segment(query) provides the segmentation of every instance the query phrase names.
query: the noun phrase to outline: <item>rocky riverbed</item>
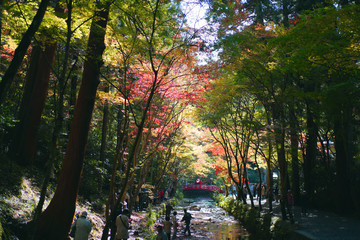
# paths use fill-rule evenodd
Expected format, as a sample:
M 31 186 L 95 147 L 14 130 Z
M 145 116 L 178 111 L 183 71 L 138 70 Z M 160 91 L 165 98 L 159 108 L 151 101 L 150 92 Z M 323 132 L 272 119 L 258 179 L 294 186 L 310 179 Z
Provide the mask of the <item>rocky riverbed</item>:
M 212 240 L 232 240 L 247 239 L 248 235 L 247 233 L 232 216 L 229 216 L 224 210 L 217 206 L 211 198 L 185 198 L 175 209 L 178 213 L 177 218 L 179 222 L 178 233 L 177 239 Z M 192 216 L 191 227 L 191 236 L 184 236 L 184 222 L 180 222 L 184 212 L 182 211 L 185 207 Z M 134 230 L 131 230 L 131 239 L 146 239 L 141 237 L 141 232 L 138 236 L 134 236 Z M 156 221 L 160 225 L 164 219 L 163 215 Z

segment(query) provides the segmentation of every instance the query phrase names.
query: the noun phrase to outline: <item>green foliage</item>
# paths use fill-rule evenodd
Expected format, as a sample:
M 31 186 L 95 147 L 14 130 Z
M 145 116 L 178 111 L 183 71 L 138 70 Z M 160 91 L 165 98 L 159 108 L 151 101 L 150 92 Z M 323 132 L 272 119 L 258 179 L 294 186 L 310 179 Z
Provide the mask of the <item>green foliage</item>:
M 293 229 L 292 225 L 289 223 L 281 220 L 277 220 L 279 221 L 276 221 L 273 228 L 272 227 L 273 239 L 276 240 L 288 240 L 292 233 Z
M 150 204 L 147 209 L 148 215 L 147 213 L 146 220 L 147 225 L 149 228 L 153 228 L 155 225 L 157 217 L 152 205 Z
M 11 113 L 10 106 L 8 105 L 4 106 L 0 106 L 0 112 L 2 113 L 0 117 L 0 132 L 3 132 L 6 128 L 13 127 L 14 127 L 17 121 L 13 118 L 13 114 Z
M 80 187 L 79 192 L 84 198 L 90 200 L 91 202 L 99 198 L 98 193 L 104 183 L 105 175 L 106 177 L 107 172 L 103 165 L 99 160 L 91 158 L 87 159 L 86 158 L 86 162 L 84 165 L 83 173 L 83 178 L 82 178 Z
M 178 205 L 179 203 L 184 197 L 183 191 L 180 189 L 176 189 L 175 196 L 171 199 L 170 200 L 171 205 L 174 206 Z
M 268 213 L 261 215 L 258 209 L 254 208 L 248 208 L 248 205 L 236 200 L 232 196 L 225 197 L 222 193 L 214 196 L 215 200 L 217 201 L 218 205 L 224 209 L 237 219 L 246 229 L 250 235 L 249 239 L 254 240 L 260 239 L 264 240 L 277 239 L 289 239 L 292 233 L 291 225 L 286 222 L 278 219 L 273 227 L 272 222 L 272 214 Z
M 144 232 L 142 233 L 145 238 L 148 239 L 155 239 L 156 233 L 154 233 L 154 229 L 157 218 L 157 214 L 156 211 L 151 204 L 150 204 L 147 209 L 147 214 L 145 219 L 146 221 L 146 225 L 144 226 L 143 227 Z
M 15 161 L 12 161 L 5 156 L 6 155 L 1 155 L 0 157 L 1 161 L 0 176 L 0 193 L 2 194 L 11 193 L 15 195 L 18 195 L 22 185 L 22 179 L 24 175 L 24 172 L 22 168 L 15 163 Z
M 0 238 L 3 234 L 2 221 L 1 217 L 0 220 Z

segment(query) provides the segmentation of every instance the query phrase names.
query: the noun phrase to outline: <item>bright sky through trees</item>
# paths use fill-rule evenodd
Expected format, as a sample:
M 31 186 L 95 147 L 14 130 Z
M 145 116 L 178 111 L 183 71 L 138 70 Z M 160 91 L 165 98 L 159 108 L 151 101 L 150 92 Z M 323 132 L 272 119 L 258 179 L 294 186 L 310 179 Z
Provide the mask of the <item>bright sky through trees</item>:
M 206 59 L 210 58 L 217 58 L 216 54 L 212 53 L 209 56 L 209 52 L 205 51 L 206 49 L 208 50 L 210 44 L 213 44 L 216 39 L 216 31 L 211 31 L 211 30 L 206 19 L 206 13 L 209 9 L 209 5 L 206 3 L 198 1 L 200 0 L 195 1 L 187 0 L 182 2 L 181 6 L 186 17 L 187 22 L 186 23 L 187 27 L 191 28 L 197 32 L 198 40 L 204 43 L 204 49 L 198 52 L 197 55 L 200 65 L 204 65 L 207 63 Z

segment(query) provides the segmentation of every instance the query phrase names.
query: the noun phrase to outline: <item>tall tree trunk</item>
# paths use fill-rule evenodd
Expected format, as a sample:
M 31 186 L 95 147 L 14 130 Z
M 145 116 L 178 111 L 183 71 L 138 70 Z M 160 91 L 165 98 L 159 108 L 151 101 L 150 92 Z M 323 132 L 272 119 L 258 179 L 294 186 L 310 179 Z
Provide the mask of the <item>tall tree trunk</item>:
M 69 133 L 71 130 L 71 124 L 74 114 L 74 108 L 76 103 L 78 79 L 78 76 L 74 75 L 76 76 L 71 77 L 70 84 L 70 88 L 69 105 L 70 108 L 69 113 L 69 121 L 67 121 L 67 125 L 66 126 Z
M 274 184 L 273 173 L 273 167 L 272 160 L 273 148 L 272 139 L 270 135 L 269 134 L 267 138 L 268 146 L 268 155 L 263 154 L 263 156 L 266 160 L 267 168 L 267 189 L 269 196 L 269 212 L 273 212 L 273 207 L 272 202 L 274 198 L 273 197 L 273 188 Z M 271 117 L 271 107 L 270 109 L 268 103 L 267 103 L 265 104 L 264 104 L 266 115 L 266 120 L 267 126 L 271 126 L 272 122 Z
M 280 204 L 282 216 L 283 219 L 287 219 L 286 213 L 287 201 L 287 168 L 285 152 L 285 129 L 284 116 L 282 107 L 278 106 L 278 104 L 274 104 L 273 107 L 273 111 L 274 123 L 276 123 L 275 130 L 275 139 L 277 152 L 279 169 L 280 175 Z
M 2 32 L 2 27 L 3 11 L 3 7 L 5 0 L 0 0 L 0 49 L 2 49 L 2 44 L 1 40 Z
M 42 21 L 46 11 L 48 5 L 51 0 L 42 0 L 39 5 L 38 11 L 34 17 L 32 23 L 24 34 L 22 39 L 19 44 L 17 48 L 15 49 L 14 56 L 9 66 L 4 74 L 0 83 L 0 105 L 2 104 L 5 98 L 6 92 L 9 88 L 20 66 L 28 48 L 32 40 Z
M 298 126 L 297 121 L 295 113 L 295 108 L 294 104 L 291 104 L 289 112 L 290 128 L 290 132 L 291 158 L 292 176 L 291 181 L 292 179 L 292 192 L 294 197 L 295 203 L 299 203 L 300 191 L 300 182 L 299 169 L 298 148 L 298 142 L 297 124 Z
M 317 129 L 316 125 L 314 121 L 314 114 L 312 109 L 311 108 L 311 102 L 307 102 L 306 110 L 307 114 L 307 124 L 306 147 L 306 153 L 304 161 L 304 186 L 308 196 L 311 198 L 313 196 L 314 190 L 314 184 L 313 173 L 312 173 L 314 165 L 316 160 L 317 146 Z
M 105 102 L 103 107 L 103 111 L 102 130 L 101 144 L 100 151 L 100 163 L 104 165 L 103 166 L 105 165 L 106 157 L 106 150 L 107 134 L 108 130 L 109 114 L 109 105 L 108 100 L 105 100 Z M 102 178 L 99 179 L 100 183 L 99 191 L 101 194 L 102 190 L 102 182 L 103 184 Z M 109 91 L 109 87 L 107 83 L 104 90 L 107 94 Z
M 25 165 L 29 164 L 35 156 L 37 140 L 37 132 L 40 125 L 42 112 L 44 108 L 47 96 L 49 83 L 50 74 L 54 58 L 57 45 L 56 43 L 47 43 L 44 52 L 41 46 L 38 45 L 33 48 L 31 56 L 31 63 L 26 77 L 25 90 L 23 95 L 21 107 L 19 113 L 19 122 L 16 127 L 15 134 L 12 144 L 10 155 L 16 159 L 17 159 L 20 164 Z
M 129 184 L 131 179 L 132 179 L 134 172 L 131 170 L 135 168 L 139 153 L 143 132 L 145 126 L 145 122 L 147 118 L 149 110 L 153 100 L 153 98 L 157 88 L 159 79 L 158 78 L 158 72 L 154 70 L 154 78 L 146 105 L 142 113 L 143 113 L 140 124 L 138 126 L 138 131 L 137 131 L 133 145 L 129 151 L 129 152 L 125 174 L 125 176 L 122 182 L 123 184 L 122 189 L 121 189 L 116 202 L 114 208 L 117 208 L 124 199 L 125 194 L 128 190 Z M 110 214 L 103 229 L 102 240 L 107 240 L 108 236 L 109 229 L 111 226 L 111 221 L 114 217 L 115 212 L 113 208 L 113 210 Z
M 340 112 L 335 121 L 334 130 L 335 139 L 336 161 L 336 184 L 338 196 L 337 205 L 337 210 L 342 211 L 348 211 L 353 209 L 354 203 L 351 185 L 351 173 L 350 169 L 353 161 L 352 138 L 351 110 L 349 106 L 344 106 L 342 112 Z M 355 202 L 359 200 L 355 200 Z
M 58 88 L 54 90 L 57 94 L 58 98 L 55 104 L 55 124 L 52 135 L 51 148 L 50 146 L 49 160 L 52 161 L 51 166 L 56 159 L 57 153 L 58 139 L 61 131 L 63 127 L 64 115 L 64 98 L 66 83 L 66 75 L 68 71 L 69 66 L 69 61 L 68 61 L 70 53 L 70 43 L 72 35 L 71 25 L 72 19 L 72 0 L 68 0 L 67 3 L 67 18 L 66 22 L 67 24 L 67 33 L 65 47 L 64 58 L 62 61 L 62 65 L 60 75 L 58 79 Z M 62 8 L 58 3 L 55 9 L 56 13 L 65 13 L 65 9 Z M 68 74 L 70 75 L 72 71 L 76 65 L 77 61 L 76 60 Z
M 273 173 L 271 161 L 272 149 L 272 145 L 270 141 L 269 142 L 269 153 L 267 159 L 266 157 L 267 171 L 267 190 L 269 202 L 269 212 L 272 212 L 273 210 L 272 201 L 273 203 Z
M 36 233 L 38 226 L 38 222 L 42 211 L 46 196 L 48 185 L 50 181 L 51 177 L 53 177 L 54 164 L 57 159 L 57 142 L 59 134 L 61 130 L 63 118 L 63 103 L 64 87 L 63 80 L 65 75 L 69 52 L 71 35 L 71 27 L 72 5 L 72 0 L 67 2 L 67 11 L 68 15 L 67 22 L 67 26 L 68 30 L 67 39 L 65 46 L 65 55 L 63 63 L 62 73 L 60 74 L 59 81 L 58 101 L 57 106 L 55 110 L 55 126 L 53 131 L 51 144 L 49 148 L 49 155 L 45 164 L 45 175 L 43 181 L 39 200 L 33 217 L 34 227 L 33 232 L 31 238 L 34 240 L 36 239 Z M 55 8 L 55 12 L 61 14 L 65 13 L 65 9 L 60 6 L 59 1 Z
M 73 218 L 76 206 L 76 202 L 83 165 L 89 129 L 96 96 L 97 87 L 99 83 L 100 70 L 102 63 L 102 55 L 105 48 L 104 41 L 110 6 L 107 1 L 97 1 L 95 16 L 91 25 L 89 38 L 81 85 L 78 98 L 75 109 L 74 117 L 65 156 L 54 196 L 46 210 L 42 214 L 39 221 L 39 229 L 36 235 L 38 239 L 47 239 L 62 240 L 68 238 L 68 234 Z

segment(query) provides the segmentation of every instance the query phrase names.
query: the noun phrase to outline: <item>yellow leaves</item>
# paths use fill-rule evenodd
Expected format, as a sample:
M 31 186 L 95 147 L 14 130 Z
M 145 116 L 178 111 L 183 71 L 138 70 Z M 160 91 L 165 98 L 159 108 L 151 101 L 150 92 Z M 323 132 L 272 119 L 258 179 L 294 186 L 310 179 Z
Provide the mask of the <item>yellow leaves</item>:
M 112 93 L 108 93 L 101 91 L 97 91 L 98 97 L 103 104 L 106 100 L 107 101 L 109 102 L 107 103 L 118 104 L 124 103 L 125 99 L 121 96 L 117 94 Z
M 277 66 L 277 63 L 275 62 L 268 62 L 267 65 L 267 69 L 271 71 L 271 70 L 275 70 Z

